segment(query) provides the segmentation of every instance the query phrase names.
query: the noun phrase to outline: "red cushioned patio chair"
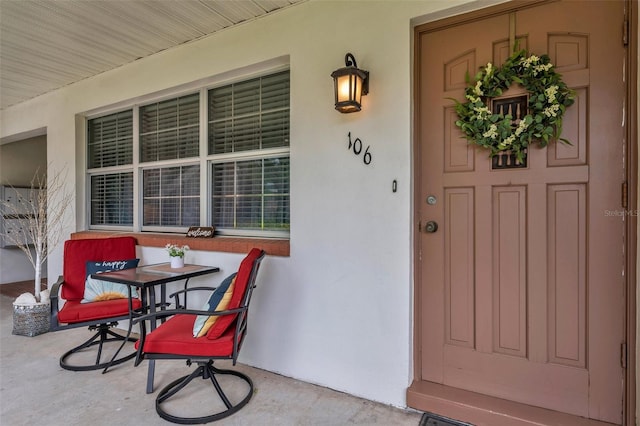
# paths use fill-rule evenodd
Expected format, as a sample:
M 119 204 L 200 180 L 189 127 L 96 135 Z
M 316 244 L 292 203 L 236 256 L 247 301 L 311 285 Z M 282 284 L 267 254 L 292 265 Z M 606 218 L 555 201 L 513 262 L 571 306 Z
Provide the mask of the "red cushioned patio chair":
M 247 331 L 248 310 L 259 266 L 265 255 L 265 251 L 253 248 L 241 263 L 237 272 L 226 279 L 212 293 L 205 310 L 195 310 L 185 309 L 179 297 L 189 292 L 205 290 L 202 286 L 182 290 L 172 295 L 176 300 L 175 305 L 178 309 L 161 311 L 141 317 L 136 321 L 141 321 L 141 336 L 136 345 L 138 349 L 137 365 L 144 359 L 185 359 L 188 366 L 195 362 L 199 366 L 190 374 L 173 381 L 161 390 L 156 399 L 156 411 L 162 418 L 171 422 L 183 424 L 196 424 L 212 422 L 226 417 L 238 411 L 249 402 L 253 393 L 253 382 L 246 374 L 233 370 L 218 369 L 213 365 L 215 360 L 232 360 L 235 365 Z M 197 377 L 211 381 L 221 401 L 206 407 L 213 414 L 191 417 L 185 417 L 168 413 L 162 403 L 175 395 Z M 147 335 L 145 324 L 146 320 L 154 320 L 171 315 L 168 320 Z M 211 318 L 216 318 L 215 323 L 199 332 L 200 337 L 194 337 L 194 325 L 197 321 L 207 324 Z M 174 404 L 181 398 L 177 398 L 171 402 Z M 177 411 L 177 407 L 173 405 L 172 411 Z M 239 379 L 230 379 L 231 375 Z
M 116 342 L 120 345 L 124 343 L 125 337 L 109 329 L 118 325 L 118 321 L 130 318 L 130 309 L 140 309 L 141 301 L 137 297 L 88 302 L 83 303 L 85 288 L 87 262 L 118 261 L 135 259 L 136 240 L 132 237 L 114 237 L 116 238 L 67 240 L 64 245 L 63 274 L 51 289 L 51 331 L 55 331 L 88 326 L 90 331 L 96 331 L 89 339 L 63 354 L 60 359 L 60 366 L 66 370 L 81 371 L 104 369 L 110 365 L 116 365 L 131 359 L 137 355 L 135 351 L 116 359 L 102 359 L 104 343 Z M 94 364 L 76 365 L 69 362 L 71 356 L 95 345 L 98 346 Z M 60 296 L 66 302 L 61 307 Z M 127 341 L 136 341 L 133 337 Z M 113 347 L 119 347 L 112 343 Z

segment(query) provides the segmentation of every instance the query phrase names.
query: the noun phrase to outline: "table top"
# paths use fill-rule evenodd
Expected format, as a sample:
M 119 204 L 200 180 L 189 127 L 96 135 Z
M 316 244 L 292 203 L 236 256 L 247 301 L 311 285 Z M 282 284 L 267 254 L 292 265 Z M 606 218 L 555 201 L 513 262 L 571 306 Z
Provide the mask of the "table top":
M 181 268 L 171 268 L 170 263 L 162 263 L 117 271 L 105 272 L 97 274 L 91 274 L 92 278 L 110 282 L 126 284 L 138 287 L 147 287 L 190 278 L 213 273 L 220 271 L 219 267 L 206 266 L 202 265 L 186 264 Z

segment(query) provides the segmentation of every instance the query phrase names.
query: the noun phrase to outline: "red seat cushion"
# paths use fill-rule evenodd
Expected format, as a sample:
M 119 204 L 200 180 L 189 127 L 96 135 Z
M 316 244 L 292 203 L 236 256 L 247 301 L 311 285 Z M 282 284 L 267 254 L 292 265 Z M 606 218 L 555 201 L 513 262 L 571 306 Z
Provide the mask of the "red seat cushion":
M 196 316 L 181 314 L 174 316 L 147 335 L 144 345 L 144 353 L 169 354 L 183 355 L 187 357 L 191 356 L 214 357 L 230 357 L 233 352 L 233 340 L 235 327 L 229 327 L 217 340 L 212 340 L 204 336 L 197 338 L 193 338 L 193 327 Z M 139 340 L 136 344 L 137 349 L 139 345 Z
M 58 322 L 68 324 L 99 320 L 125 316 L 129 313 L 128 299 L 114 299 L 112 300 L 86 303 L 82 303 L 75 301 L 67 301 L 59 312 L 58 317 Z M 133 309 L 139 309 L 141 306 L 141 301 L 134 297 L 132 304 Z
M 227 308 L 229 310 L 238 308 L 242 302 L 243 297 L 245 293 L 252 269 L 255 261 L 262 253 L 261 249 L 253 248 L 243 260 L 241 263 L 235 279 L 235 286 L 231 300 Z M 217 339 L 226 332 L 231 323 L 235 321 L 237 314 L 221 316 L 209 330 L 206 336 L 209 339 Z
M 135 258 L 136 242 L 135 238 L 131 237 L 112 237 L 114 238 L 73 240 L 66 240 L 64 246 L 64 254 L 63 275 L 64 281 L 61 294 L 64 299 L 68 301 L 80 301 L 84 295 L 86 276 L 86 261 L 110 261 L 131 259 Z

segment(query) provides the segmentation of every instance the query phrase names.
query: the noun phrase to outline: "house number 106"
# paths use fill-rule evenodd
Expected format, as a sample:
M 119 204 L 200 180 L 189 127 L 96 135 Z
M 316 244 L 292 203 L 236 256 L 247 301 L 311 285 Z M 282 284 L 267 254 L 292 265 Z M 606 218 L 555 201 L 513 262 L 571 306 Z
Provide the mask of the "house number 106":
M 348 149 L 353 150 L 354 155 L 360 155 L 362 152 L 363 144 L 360 138 L 356 138 L 352 143 L 351 136 L 351 131 L 348 134 L 348 140 L 349 142 Z M 369 152 L 370 146 L 367 146 L 363 155 L 363 161 L 365 165 L 369 165 L 371 163 L 372 159 L 371 153 Z

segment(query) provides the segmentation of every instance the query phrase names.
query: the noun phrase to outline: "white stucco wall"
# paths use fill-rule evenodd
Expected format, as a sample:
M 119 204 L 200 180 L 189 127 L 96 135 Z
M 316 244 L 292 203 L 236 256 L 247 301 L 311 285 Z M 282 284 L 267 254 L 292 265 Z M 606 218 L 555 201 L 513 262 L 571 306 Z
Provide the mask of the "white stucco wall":
M 263 263 L 251 311 L 250 334 L 240 358 L 244 363 L 388 404 L 405 406 L 405 392 L 412 378 L 412 286 L 412 100 L 412 22 L 419 23 L 453 14 L 443 9 L 458 6 L 456 13 L 496 2 L 414 0 L 410 1 L 311 1 L 158 54 L 39 97 L 0 112 L 0 139 L 41 128 L 47 128 L 48 160 L 53 167 L 69 166 L 70 185 L 76 185 L 76 203 L 68 232 L 86 229 L 85 214 L 83 148 L 77 144 L 77 116 L 92 110 L 130 100 L 281 57 L 289 57 L 291 79 L 291 257 L 268 257 Z M 370 94 L 364 98 L 363 112 L 345 115 L 334 112 L 331 72 L 344 65 L 344 54 L 353 52 L 360 67 L 371 72 Z M 191 251 L 187 261 L 221 266 L 224 272 L 216 278 L 217 282 L 237 268 L 241 255 Z M 369 166 L 347 149 L 348 132 L 369 146 L 373 161 Z M 145 264 L 167 260 L 163 249 L 141 247 L 138 253 Z M 50 255 L 48 275 L 56 278 L 62 270 L 62 255 L 60 246 Z M 398 180 L 398 193 L 392 193 L 392 180 Z

